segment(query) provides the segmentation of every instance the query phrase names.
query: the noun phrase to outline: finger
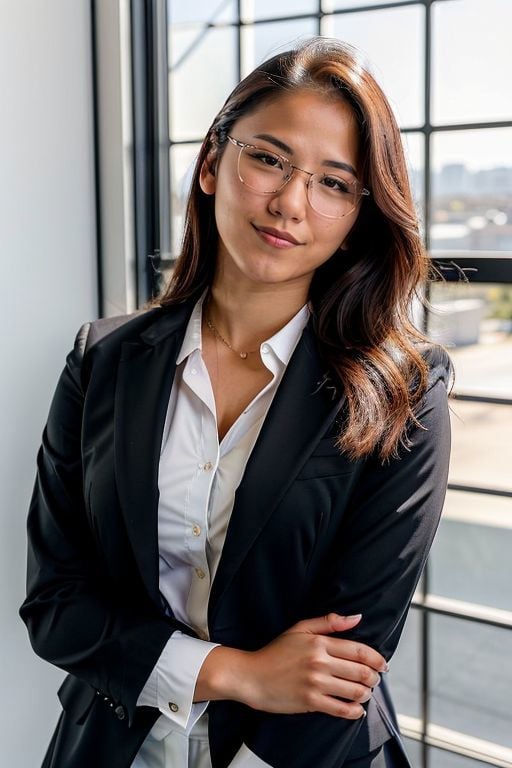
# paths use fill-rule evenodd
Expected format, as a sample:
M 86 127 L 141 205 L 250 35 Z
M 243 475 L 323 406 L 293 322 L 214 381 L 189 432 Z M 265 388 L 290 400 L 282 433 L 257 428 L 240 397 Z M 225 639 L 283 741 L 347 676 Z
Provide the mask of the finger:
M 331 696 L 319 694 L 314 705 L 314 711 L 322 712 L 334 716 L 352 720 L 356 720 L 366 715 L 364 708 L 359 703 L 343 701 Z
M 378 672 L 387 672 L 389 668 L 387 663 L 383 656 L 374 649 L 364 644 L 340 638 L 327 638 L 325 646 L 328 654 L 333 656 L 362 664 L 370 667 Z
M 372 689 L 360 683 L 354 682 L 348 680 L 331 677 L 326 679 L 325 683 L 322 687 L 322 693 L 349 701 L 361 704 L 369 700 L 372 695 Z
M 320 634 L 325 635 L 345 630 L 354 627 L 361 619 L 361 614 L 350 616 L 344 616 L 334 613 L 330 613 L 324 616 L 303 620 L 292 626 L 288 632 L 306 632 L 314 634 Z
M 363 703 L 369 700 L 372 695 L 372 688 L 358 682 L 354 682 L 343 678 L 338 678 L 327 673 L 322 673 L 314 672 L 311 676 L 309 682 L 310 695 L 327 695 L 341 698 L 352 702 Z
M 357 683 L 360 683 L 369 688 L 373 688 L 380 684 L 381 678 L 379 673 L 371 667 L 363 664 L 342 659 L 331 657 L 328 667 L 330 674 L 334 677 Z

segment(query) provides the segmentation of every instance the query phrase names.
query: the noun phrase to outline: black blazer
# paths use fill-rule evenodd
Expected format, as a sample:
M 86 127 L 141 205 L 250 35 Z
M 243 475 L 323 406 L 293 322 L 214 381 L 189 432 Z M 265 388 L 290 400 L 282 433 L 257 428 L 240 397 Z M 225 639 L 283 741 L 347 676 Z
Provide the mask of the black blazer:
M 43 765 L 54 768 L 128 768 L 159 712 L 154 708 L 136 708 L 137 698 L 171 633 L 178 628 L 192 635 L 194 631 L 165 615 L 158 589 L 157 487 L 159 450 L 175 364 L 194 301 L 168 309 L 156 308 L 119 321 L 103 320 L 82 327 L 56 388 L 38 457 L 38 471 L 28 519 L 28 595 L 20 611 L 37 654 L 70 673 L 59 691 L 63 711 Z M 355 462 L 340 454 L 333 443 L 343 396 L 326 380 L 310 322 L 303 332 L 274 399 L 239 486 L 209 604 L 208 619 L 211 641 L 243 649 L 259 649 L 300 619 L 335 611 L 345 615 L 363 613 L 360 624 L 344 636 L 369 644 L 389 659 L 397 646 L 409 605 L 439 521 L 446 488 L 450 441 L 446 386 L 449 364 L 446 353 L 436 348 L 424 350 L 430 365 L 430 384 L 417 415 L 426 429 L 410 428 L 413 448 L 383 466 L 374 455 Z M 213 768 L 226 768 L 242 742 L 274 768 L 337 768 L 398 734 L 384 682 L 374 690 L 365 722 L 340 719 L 320 713 L 286 715 L 262 713 L 232 701 L 216 701 L 209 704 L 209 737 Z

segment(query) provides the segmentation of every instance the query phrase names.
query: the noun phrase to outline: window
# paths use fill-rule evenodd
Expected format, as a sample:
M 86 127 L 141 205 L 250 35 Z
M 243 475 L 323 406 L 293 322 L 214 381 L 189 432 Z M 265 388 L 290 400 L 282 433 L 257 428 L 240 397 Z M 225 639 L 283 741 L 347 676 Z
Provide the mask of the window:
M 163 269 L 170 268 L 179 251 L 185 199 L 193 164 L 203 136 L 220 104 L 236 82 L 260 61 L 306 35 L 321 34 L 339 37 L 361 49 L 373 64 L 375 75 L 389 96 L 402 131 L 414 193 L 426 244 L 439 277 L 428 289 L 431 308 L 425 321 L 430 334 L 448 347 L 456 366 L 455 397 L 451 404 L 453 420 L 453 452 L 448 495 L 440 528 L 389 676 L 411 762 L 419 768 L 478 768 L 484 765 L 512 765 L 512 743 L 506 719 L 510 710 L 512 620 L 511 585 L 512 499 L 510 437 L 512 425 L 512 93 L 509 85 L 512 51 L 506 32 L 512 25 L 512 4 L 507 0 L 295 0 L 278 4 L 264 0 L 202 0 L 196 3 L 156 0 L 157 11 L 148 22 L 153 30 L 146 63 L 148 82 L 153 84 L 159 152 L 152 152 L 153 188 L 160 190 L 160 199 L 169 201 L 152 220 Z M 147 254 L 139 252 L 141 270 Z

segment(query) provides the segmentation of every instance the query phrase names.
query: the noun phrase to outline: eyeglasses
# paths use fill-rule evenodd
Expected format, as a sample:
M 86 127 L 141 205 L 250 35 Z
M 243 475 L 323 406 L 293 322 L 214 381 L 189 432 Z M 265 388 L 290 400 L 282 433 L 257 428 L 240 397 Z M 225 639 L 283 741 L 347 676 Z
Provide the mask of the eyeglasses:
M 362 187 L 352 175 L 341 171 L 335 174 L 312 173 L 295 166 L 286 158 L 266 149 L 242 142 L 228 135 L 227 137 L 232 144 L 240 148 L 237 167 L 239 180 L 248 188 L 260 194 L 276 194 L 291 180 L 295 171 L 301 171 L 309 176 L 307 183 L 307 195 L 309 203 L 317 213 L 328 218 L 341 219 L 355 210 L 361 197 L 370 195 L 369 190 Z

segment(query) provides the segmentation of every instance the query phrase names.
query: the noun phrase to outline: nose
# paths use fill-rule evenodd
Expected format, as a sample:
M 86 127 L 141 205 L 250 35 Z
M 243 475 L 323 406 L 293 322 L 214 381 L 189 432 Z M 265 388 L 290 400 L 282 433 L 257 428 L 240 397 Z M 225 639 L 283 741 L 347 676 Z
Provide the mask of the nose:
M 291 176 L 288 182 L 277 192 L 270 199 L 268 209 L 276 216 L 280 216 L 284 219 L 303 220 L 306 214 L 308 206 L 308 184 L 310 175 L 303 176 L 300 169 L 294 168 Z

